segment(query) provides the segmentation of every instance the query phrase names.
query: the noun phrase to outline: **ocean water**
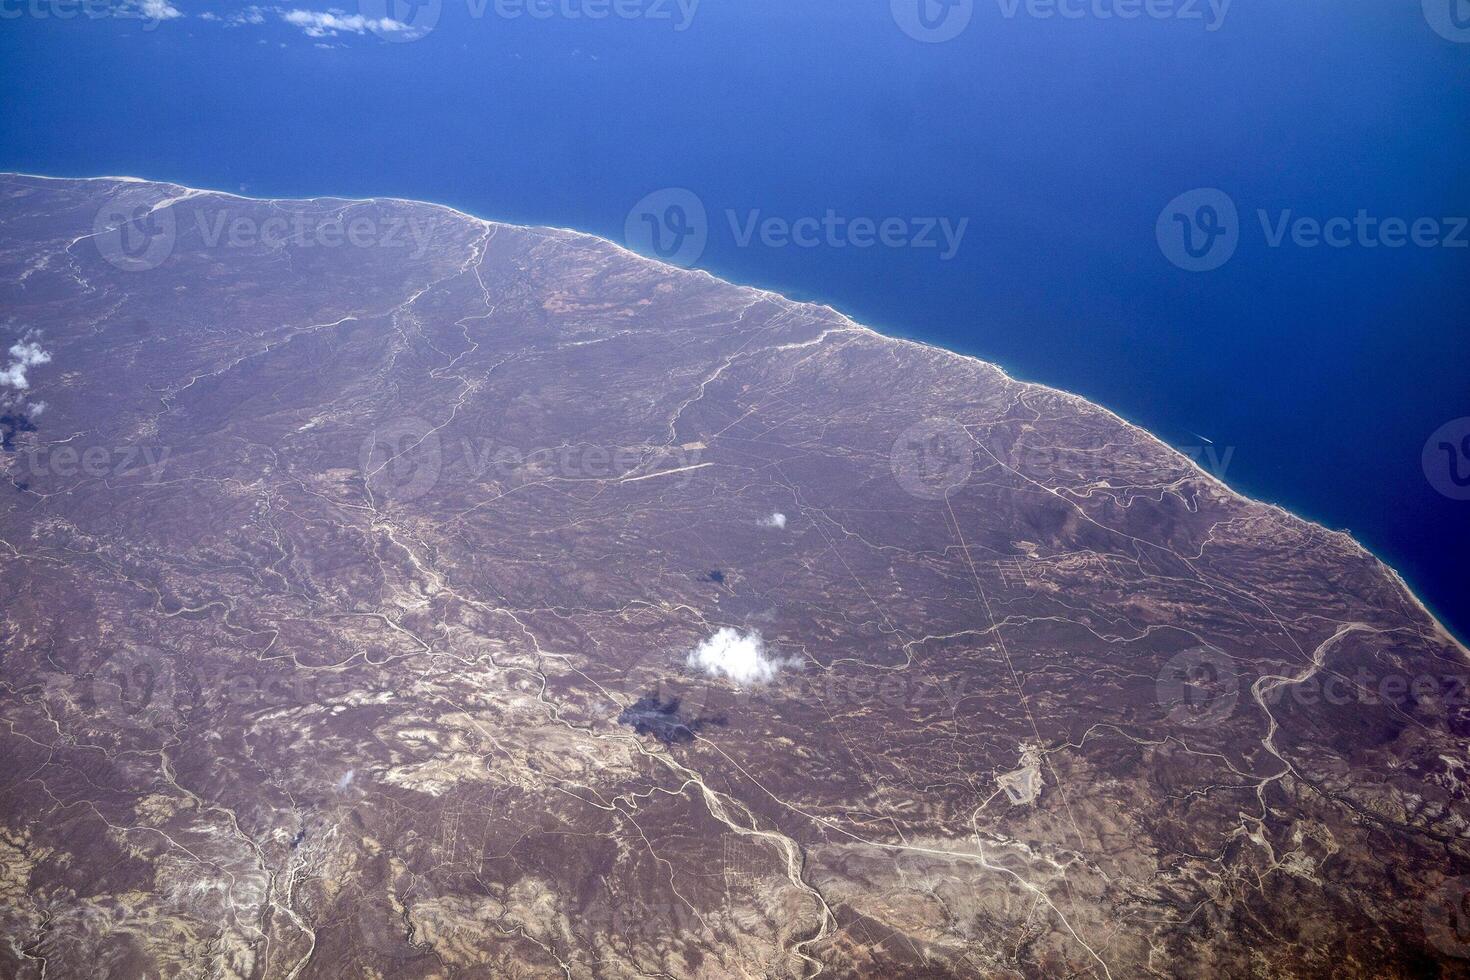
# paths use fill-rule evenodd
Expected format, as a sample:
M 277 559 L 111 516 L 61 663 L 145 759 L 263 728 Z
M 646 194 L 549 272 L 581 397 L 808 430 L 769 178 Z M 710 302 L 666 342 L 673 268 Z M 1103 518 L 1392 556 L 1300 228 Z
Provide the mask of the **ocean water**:
M 1470 247 L 1452 219 L 1470 214 L 1470 6 L 1465 0 L 1216 0 L 1029 0 L 787 0 L 555 0 L 533 18 L 519 0 L 427 0 L 417 9 L 396 0 L 398 18 L 438 17 L 418 39 L 363 30 L 354 6 L 309 34 L 310 15 L 181 0 L 169 21 L 62 15 L 41 0 L 12 1 L 0 11 L 0 168 L 58 175 L 129 174 L 263 196 L 397 196 L 438 201 L 487 217 L 579 228 L 621 241 L 627 233 L 722 276 L 830 304 L 874 327 L 992 359 L 1016 376 L 1079 392 L 1159 434 L 1243 491 L 1352 533 L 1396 568 L 1462 637 L 1470 634 L 1470 502 L 1455 478 L 1470 474 L 1470 429 L 1442 428 L 1470 414 Z M 1380 221 L 1435 219 L 1401 248 L 1383 244 Z M 1327 245 L 1298 219 L 1335 224 Z M 363 0 L 365 14 L 379 17 L 393 0 Z

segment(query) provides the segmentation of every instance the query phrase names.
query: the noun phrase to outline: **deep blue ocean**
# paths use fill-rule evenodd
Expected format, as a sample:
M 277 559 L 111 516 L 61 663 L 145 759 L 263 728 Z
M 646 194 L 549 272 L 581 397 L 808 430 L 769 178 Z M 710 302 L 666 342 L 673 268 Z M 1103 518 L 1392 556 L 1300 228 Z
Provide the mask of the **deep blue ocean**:
M 1397 568 L 1462 637 L 1470 634 L 1470 501 L 1452 498 L 1470 465 L 1453 426 L 1422 450 L 1440 427 L 1470 415 L 1470 248 L 1455 247 L 1455 217 L 1470 215 L 1470 2 L 1447 0 L 1240 0 L 1223 11 L 1197 0 L 970 0 L 953 7 L 931 0 L 735 0 L 669 1 L 555 0 L 548 17 L 503 17 L 493 0 L 442 0 L 432 30 L 407 43 L 365 31 L 352 0 L 333 22 L 271 9 L 172 0 L 179 15 L 157 25 L 123 17 L 60 17 L 36 0 L 5 0 L 0 25 L 0 168 L 56 175 L 128 174 L 262 196 L 397 196 L 438 201 L 490 218 L 575 227 L 622 241 L 634 204 L 661 188 L 688 188 L 706 211 L 707 240 L 697 264 L 723 277 L 830 304 L 874 327 L 982 356 L 1020 377 L 1079 392 L 1192 452 L 1237 488 L 1353 534 Z M 926 219 L 968 220 L 956 251 L 914 246 Z M 831 211 L 841 234 L 806 226 L 805 245 L 788 244 L 768 220 L 822 219 Z M 855 218 L 892 222 L 888 242 L 854 247 Z M 1386 218 L 1420 222 L 1420 244 L 1384 245 Z M 1211 263 L 1215 245 L 1236 250 L 1214 271 L 1190 272 L 1170 260 Z M 1233 223 L 1216 196 L 1175 198 L 1198 188 L 1216 188 L 1238 212 Z M 1298 219 L 1335 224 L 1329 245 Z M 588 17 L 617 3 L 627 16 Z M 420 17 L 399 0 L 399 19 Z

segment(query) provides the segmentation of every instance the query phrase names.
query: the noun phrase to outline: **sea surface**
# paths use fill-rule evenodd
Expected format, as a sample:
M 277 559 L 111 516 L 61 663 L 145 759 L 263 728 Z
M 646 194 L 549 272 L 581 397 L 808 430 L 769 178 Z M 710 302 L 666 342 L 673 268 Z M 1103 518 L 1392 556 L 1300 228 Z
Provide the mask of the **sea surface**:
M 391 0 L 315 18 L 327 7 L 268 8 L 174 0 L 169 20 L 61 15 L 40 0 L 8 3 L 0 17 L 0 169 L 64 176 L 127 174 L 261 196 L 394 196 L 438 201 L 484 217 L 576 228 L 667 252 L 726 278 L 830 304 L 872 327 L 994 360 L 1015 376 L 1079 392 L 1185 450 L 1236 488 L 1352 534 L 1396 568 L 1462 638 L 1470 634 L 1470 504 L 1453 477 L 1470 475 L 1470 446 L 1451 423 L 1470 414 L 1470 250 L 1452 218 L 1470 215 L 1470 14 L 1464 0 L 1216 0 L 1016 0 L 924 0 L 768 0 L 553 0 L 533 18 L 521 0 L 396 2 L 398 17 L 433 29 L 379 34 L 364 28 Z M 1418 243 L 1389 248 L 1378 237 L 1382 219 L 1425 220 Z M 1337 221 L 1331 246 L 1297 220 Z M 767 219 L 803 223 L 797 244 Z

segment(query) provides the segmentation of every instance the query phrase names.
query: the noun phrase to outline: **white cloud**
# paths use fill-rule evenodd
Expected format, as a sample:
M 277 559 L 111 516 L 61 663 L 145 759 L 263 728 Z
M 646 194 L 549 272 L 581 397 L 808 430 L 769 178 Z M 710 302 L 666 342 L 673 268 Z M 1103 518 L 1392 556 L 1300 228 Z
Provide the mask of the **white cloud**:
M 786 515 L 780 512 L 774 512 L 759 522 L 761 526 L 778 529 L 783 529 L 786 527 L 787 519 Z
M 334 36 L 344 32 L 362 34 L 370 30 L 379 33 L 392 33 L 410 30 L 407 25 L 388 17 L 376 19 L 366 17 L 360 14 L 347 14 L 341 10 L 315 11 L 300 9 L 278 11 L 285 22 L 301 29 L 307 36 L 316 38 Z
M 689 653 L 686 662 L 688 666 L 711 676 L 728 678 L 738 684 L 758 685 L 767 683 L 774 679 L 781 668 L 793 662 L 772 658 L 767 654 L 762 636 L 758 630 L 743 634 L 737 629 L 726 627 L 719 630 Z
M 32 341 L 23 340 L 10 347 L 11 364 L 0 370 L 0 386 L 24 390 L 30 388 L 27 373 L 30 367 L 50 362 L 51 354 Z
M 20 341 L 10 347 L 11 356 L 26 366 L 30 366 L 47 363 L 51 360 L 51 355 L 37 344 L 29 341 Z
M 178 18 L 183 16 L 182 12 L 166 0 L 141 0 L 139 7 L 141 15 L 147 19 L 155 21 L 163 21 Z

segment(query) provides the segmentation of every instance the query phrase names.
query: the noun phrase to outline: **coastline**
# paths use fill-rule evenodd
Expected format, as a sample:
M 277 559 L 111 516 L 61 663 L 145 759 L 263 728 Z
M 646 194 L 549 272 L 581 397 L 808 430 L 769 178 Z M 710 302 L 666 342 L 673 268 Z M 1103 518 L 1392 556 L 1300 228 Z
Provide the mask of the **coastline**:
M 1020 379 L 992 360 L 916 338 L 883 332 L 859 322 L 826 302 L 796 299 L 775 290 L 725 279 L 704 269 L 679 267 L 636 252 L 617 241 L 578 229 L 540 224 L 523 224 L 480 217 L 444 203 L 392 196 L 350 197 L 324 195 L 304 197 L 258 196 L 125 175 L 62 176 L 3 170 L 2 175 L 49 181 L 109 181 L 174 188 L 192 195 L 208 195 L 258 202 L 302 202 L 335 201 L 363 204 L 385 202 L 441 209 L 477 225 L 509 227 L 587 239 L 656 266 L 670 274 L 697 275 L 721 284 L 745 290 L 789 306 L 820 309 L 839 319 L 846 329 L 857 331 L 889 343 L 910 345 L 981 365 L 1022 388 L 1043 390 L 1104 414 L 1125 428 L 1153 442 L 1184 461 L 1209 484 L 1235 499 L 1267 508 L 1292 521 L 1303 523 L 1335 537 L 1371 560 L 1394 581 L 1412 604 L 1432 623 L 1436 630 L 1470 662 L 1470 637 L 1460 638 L 1414 589 L 1401 572 L 1348 531 L 1333 528 L 1305 514 L 1233 487 L 1148 429 L 1094 399 L 1041 382 Z

